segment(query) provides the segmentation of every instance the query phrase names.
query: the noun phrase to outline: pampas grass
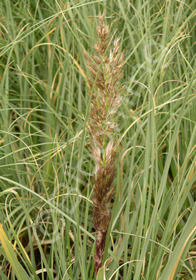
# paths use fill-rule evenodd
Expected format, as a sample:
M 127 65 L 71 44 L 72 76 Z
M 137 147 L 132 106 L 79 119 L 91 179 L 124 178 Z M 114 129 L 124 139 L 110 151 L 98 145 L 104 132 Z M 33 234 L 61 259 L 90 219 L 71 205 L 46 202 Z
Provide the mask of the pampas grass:
M 84 53 L 90 73 L 88 81 L 90 89 L 89 94 L 91 97 L 90 116 L 88 124 L 88 130 L 90 137 L 90 151 L 96 163 L 94 188 L 93 193 L 93 203 L 94 207 L 93 216 L 94 225 L 96 232 L 96 245 L 95 268 L 95 274 L 97 274 L 100 267 L 101 267 L 105 244 L 106 236 L 110 219 L 110 204 L 114 191 L 115 187 L 113 183 L 116 172 L 116 166 L 115 162 L 117 149 L 113 135 L 113 131 L 117 125 L 114 118 L 115 113 L 120 104 L 121 96 L 121 90 L 119 87 L 118 82 L 122 76 L 123 59 L 123 55 L 119 50 L 120 48 L 119 39 L 115 40 L 113 49 L 109 51 L 110 44 L 109 37 L 109 26 L 104 23 L 104 15 L 99 17 L 99 24 L 97 28 L 98 41 L 94 47 L 98 55 L 89 57 L 85 50 Z
M 0 116 L 1 120 L 0 147 L 0 279 L 12 280 L 19 279 L 52 280 L 96 280 L 194 279 L 196 272 L 196 245 L 195 241 L 196 225 L 196 104 L 195 1 L 55 1 L 22 1 L 0 0 L 0 25 Z M 114 54 L 114 47 L 120 43 L 114 39 L 120 36 L 121 49 L 126 53 L 126 61 L 123 67 L 123 96 L 120 88 L 122 69 L 111 66 L 111 61 L 120 58 L 120 51 Z M 102 21 L 98 31 L 104 33 L 105 39 L 98 38 L 97 49 L 93 49 L 97 17 L 103 10 L 108 17 Z M 97 271 L 104 251 L 102 265 L 96 277 L 94 270 L 94 257 Z M 104 97 L 106 84 L 110 97 Z M 112 21 L 112 31 L 105 25 Z M 86 54 L 84 60 L 83 48 L 93 55 Z M 94 197 L 92 182 L 92 169 L 94 180 Z M 96 232 L 98 252 L 96 256 Z M 90 71 L 85 71 L 87 63 Z M 85 83 L 87 76 L 89 89 Z M 115 36 L 114 29 L 119 30 Z M 113 75 L 118 79 L 116 84 Z M 106 242 L 104 235 L 107 229 Z M 94 215 L 92 209 L 94 199 Z

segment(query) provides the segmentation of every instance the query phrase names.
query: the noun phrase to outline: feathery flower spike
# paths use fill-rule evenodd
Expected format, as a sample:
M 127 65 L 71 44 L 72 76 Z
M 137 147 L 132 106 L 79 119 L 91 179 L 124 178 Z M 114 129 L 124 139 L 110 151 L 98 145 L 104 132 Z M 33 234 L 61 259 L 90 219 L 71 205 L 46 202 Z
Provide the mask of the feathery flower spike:
M 113 181 L 116 173 L 116 155 L 117 149 L 112 134 L 117 125 L 114 118 L 114 115 L 120 104 L 121 98 L 121 91 L 118 86 L 118 82 L 122 76 L 122 68 L 124 63 L 123 59 L 123 55 L 120 51 L 119 39 L 115 40 L 113 50 L 108 51 L 109 43 L 109 26 L 104 23 L 104 15 L 99 17 L 99 24 L 97 28 L 98 41 L 94 47 L 97 54 L 96 56 L 89 56 L 85 50 L 84 55 L 90 72 L 90 76 L 88 79 L 90 90 L 89 95 L 91 96 L 90 115 L 88 125 L 88 130 L 90 137 L 90 146 L 89 150 L 94 158 L 96 164 L 95 173 L 95 179 L 93 193 L 93 202 L 94 206 L 93 215 L 94 226 L 96 231 L 96 253 L 94 261 L 95 261 L 95 274 L 97 275 L 102 263 L 103 256 L 107 232 L 110 220 L 110 203 L 114 193 Z

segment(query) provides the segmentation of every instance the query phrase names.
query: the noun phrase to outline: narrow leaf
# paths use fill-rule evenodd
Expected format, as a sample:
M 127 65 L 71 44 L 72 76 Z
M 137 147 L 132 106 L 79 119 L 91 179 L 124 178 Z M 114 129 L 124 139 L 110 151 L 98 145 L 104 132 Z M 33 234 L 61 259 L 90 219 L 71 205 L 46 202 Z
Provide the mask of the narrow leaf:
M 9 240 L 8 239 L 6 234 L 1 224 L 0 225 L 0 240 L 1 242 L 7 257 L 12 267 L 12 268 L 18 279 L 28 280 L 31 278 L 29 278 L 19 262 L 16 255 L 14 250 Z

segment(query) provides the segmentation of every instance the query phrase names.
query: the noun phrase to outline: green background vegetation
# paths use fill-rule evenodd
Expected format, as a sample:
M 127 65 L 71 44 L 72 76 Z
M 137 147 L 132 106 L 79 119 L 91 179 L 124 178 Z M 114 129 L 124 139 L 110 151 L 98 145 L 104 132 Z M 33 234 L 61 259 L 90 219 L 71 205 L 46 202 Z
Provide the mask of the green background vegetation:
M 122 80 L 123 94 L 121 105 L 117 113 L 118 121 L 115 137 L 121 141 L 117 166 L 116 191 L 104 258 L 105 265 L 100 272 L 98 279 L 162 279 L 196 279 L 196 244 L 195 240 L 196 222 L 196 49 L 195 3 L 191 0 L 183 1 L 170 0 L 166 1 L 139 0 L 89 1 L 43 0 L 1 0 L 0 5 L 0 178 L 0 279 L 56 279 L 60 280 L 77 279 L 95 279 L 93 272 L 93 260 L 95 249 L 95 237 L 92 219 L 92 196 L 94 163 L 88 149 L 89 136 L 86 132 L 86 124 L 88 120 L 90 99 L 86 82 L 87 69 L 83 53 L 83 48 L 92 53 L 96 38 L 97 15 L 104 12 L 112 34 L 120 38 L 125 57 L 124 75 Z

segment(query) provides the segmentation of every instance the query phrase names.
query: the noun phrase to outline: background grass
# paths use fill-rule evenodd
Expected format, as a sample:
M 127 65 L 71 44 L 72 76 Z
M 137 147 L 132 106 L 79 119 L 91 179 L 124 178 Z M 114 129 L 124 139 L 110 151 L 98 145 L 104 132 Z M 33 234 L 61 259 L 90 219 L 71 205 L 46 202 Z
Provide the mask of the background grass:
M 162 1 L 143 0 L 135 1 L 121 0 L 107 1 L 19 0 L 1 0 L 0 5 L 0 140 L 0 239 L 0 275 L 1 279 L 87 279 L 94 279 L 93 269 L 93 260 L 95 249 L 95 240 L 92 219 L 92 195 L 94 164 L 87 147 L 89 139 L 86 133 L 86 123 L 88 119 L 89 103 L 88 89 L 86 85 L 86 67 L 83 55 L 83 48 L 92 53 L 96 39 L 97 16 L 104 11 L 112 33 L 121 38 L 122 46 L 125 56 L 124 76 L 122 81 L 123 91 L 122 103 L 118 113 L 118 127 L 116 131 L 116 140 L 121 138 L 116 183 L 116 192 L 104 258 L 105 265 L 97 278 L 102 279 L 196 279 L 196 243 L 195 239 L 196 223 L 196 73 L 196 36 L 195 17 L 196 7 L 194 1 Z

